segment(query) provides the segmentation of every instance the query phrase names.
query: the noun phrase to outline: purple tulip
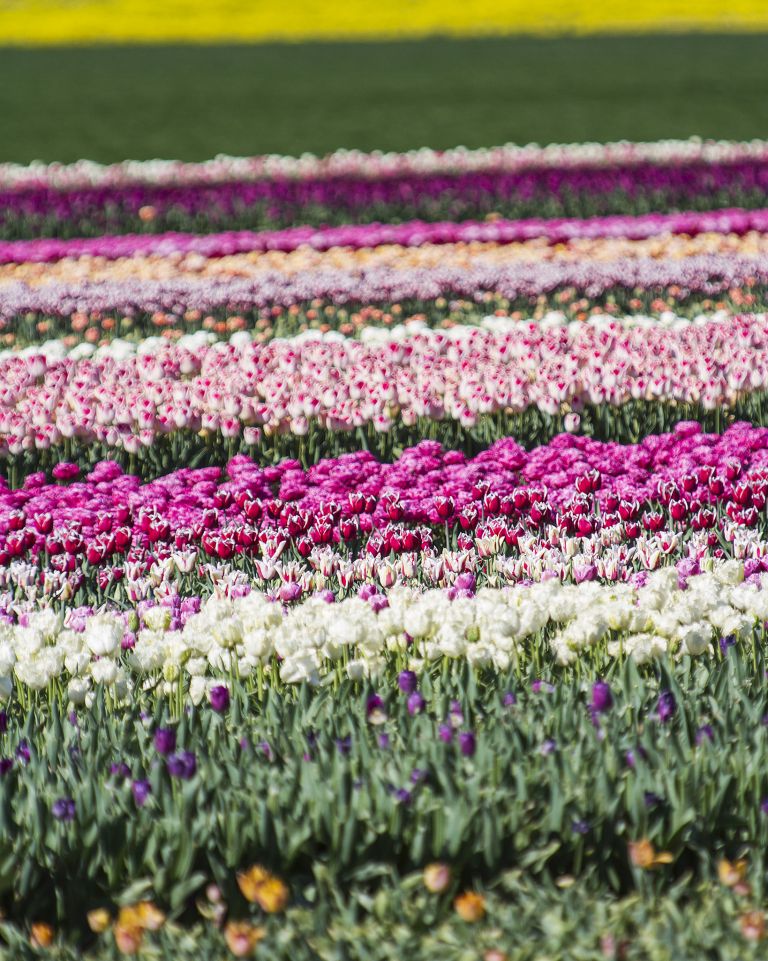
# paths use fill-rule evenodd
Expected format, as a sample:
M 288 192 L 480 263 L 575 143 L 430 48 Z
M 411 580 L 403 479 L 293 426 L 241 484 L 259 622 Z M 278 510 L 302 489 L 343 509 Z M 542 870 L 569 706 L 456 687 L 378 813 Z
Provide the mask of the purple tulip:
M 469 731 L 459 733 L 458 737 L 459 745 L 462 755 L 468 757 L 472 757 L 476 751 L 476 738 L 474 733 Z
M 167 728 L 158 728 L 155 733 L 154 738 L 154 745 L 157 752 L 163 756 L 167 756 L 173 753 L 176 747 L 176 736 L 174 730 Z
M 352 740 L 350 735 L 335 740 L 338 752 L 343 756 L 347 756 L 351 752 Z
M 55 818 L 60 821 L 67 822 L 74 820 L 76 812 L 76 808 L 74 800 L 68 797 L 57 799 L 52 806 L 52 813 Z
M 722 636 L 719 640 L 719 644 L 720 650 L 723 656 L 727 654 L 729 649 L 735 645 L 736 639 L 734 635 L 728 635 L 726 636 Z
M 144 779 L 132 781 L 131 789 L 133 797 L 137 807 L 143 807 L 151 793 L 151 787 L 149 781 Z
M 110 767 L 110 775 L 120 779 L 124 779 L 130 776 L 130 768 L 127 763 L 123 762 L 112 763 Z
M 390 739 L 389 735 L 385 732 L 378 734 L 377 742 L 380 749 L 385 750 L 389 749 L 390 745 Z
M 6 710 L 0 710 L 0 734 L 5 734 L 8 729 L 8 716 Z
M 426 703 L 425 699 L 419 691 L 415 691 L 407 698 L 407 709 L 410 715 L 413 716 L 420 714 L 425 709 Z
M 385 722 L 387 718 L 386 706 L 382 697 L 376 693 L 368 697 L 366 704 L 366 712 L 367 720 L 373 724 L 380 724 Z
M 168 771 L 171 777 L 189 781 L 195 774 L 197 769 L 196 758 L 193 752 L 183 751 L 177 754 L 173 754 L 167 758 L 167 763 Z
M 438 735 L 441 741 L 447 744 L 452 742 L 454 734 L 454 730 L 452 726 L 448 724 L 443 723 L 438 726 Z
M 505 708 L 508 708 L 517 705 L 517 699 L 514 693 L 510 692 L 506 692 L 503 697 L 502 703 Z
M 597 714 L 601 714 L 610 710 L 613 705 L 613 698 L 610 686 L 606 681 L 598 680 L 592 685 L 591 702 L 590 706 L 593 713 Z
M 656 713 L 661 723 L 666 723 L 672 719 L 676 713 L 677 709 L 677 705 L 675 697 L 672 691 L 668 690 L 664 690 L 660 695 L 658 700 Z
M 12 758 L 0 758 L 0 776 L 5 776 L 12 768 L 14 762 Z
M 714 741 L 714 732 L 712 726 L 709 724 L 704 724 L 698 728 L 695 737 L 695 742 L 697 746 L 701 746 L 707 740 L 711 742 Z
M 401 691 L 406 694 L 412 694 L 416 689 L 418 681 L 417 676 L 414 671 L 404 670 L 398 674 L 398 685 Z
M 31 761 L 31 751 L 28 743 L 25 739 L 19 742 L 16 750 L 15 755 L 22 765 L 26 766 Z
M 213 710 L 218 713 L 225 713 L 230 704 L 230 694 L 228 688 L 223 685 L 219 685 L 211 688 L 209 694 L 209 698 L 210 704 Z

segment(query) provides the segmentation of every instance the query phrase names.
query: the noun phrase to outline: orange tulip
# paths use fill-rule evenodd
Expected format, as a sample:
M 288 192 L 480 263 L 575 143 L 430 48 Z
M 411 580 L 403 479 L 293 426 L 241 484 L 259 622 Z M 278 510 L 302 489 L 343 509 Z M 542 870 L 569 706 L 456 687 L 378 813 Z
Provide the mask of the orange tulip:
M 647 839 L 641 839 L 640 841 L 628 843 L 630 859 L 633 865 L 644 870 L 648 870 L 653 869 L 662 865 L 672 863 L 674 858 L 671 852 L 662 851 L 657 853 L 653 844 Z
M 746 878 L 747 862 L 743 858 L 732 862 L 726 859 L 721 859 L 718 863 L 718 874 L 720 882 L 727 887 L 735 887 Z
M 31 925 L 30 943 L 33 948 L 47 948 L 51 946 L 54 938 L 54 930 L 51 925 L 43 922 L 38 922 Z
M 237 874 L 237 883 L 245 899 L 252 903 L 256 903 L 256 893 L 259 886 L 263 883 L 271 876 L 269 871 L 265 868 L 259 865 L 255 865 L 246 872 L 241 872 Z
M 273 876 L 261 884 L 258 888 L 256 894 L 256 901 L 263 910 L 268 913 L 278 913 L 284 910 L 289 898 L 289 890 L 285 883 L 278 878 Z
M 471 923 L 481 920 L 485 914 L 485 900 L 483 896 L 475 892 L 468 891 L 457 896 L 454 902 L 454 908 L 462 920 Z
M 118 916 L 117 923 L 126 927 L 138 927 L 143 930 L 158 931 L 165 921 L 165 915 L 150 901 L 144 901 L 136 904 L 121 908 Z
M 246 872 L 242 872 L 237 875 L 237 882 L 244 897 L 251 903 L 257 903 L 266 913 L 276 913 L 282 911 L 286 906 L 289 896 L 289 890 L 286 884 L 262 866 L 256 864 Z

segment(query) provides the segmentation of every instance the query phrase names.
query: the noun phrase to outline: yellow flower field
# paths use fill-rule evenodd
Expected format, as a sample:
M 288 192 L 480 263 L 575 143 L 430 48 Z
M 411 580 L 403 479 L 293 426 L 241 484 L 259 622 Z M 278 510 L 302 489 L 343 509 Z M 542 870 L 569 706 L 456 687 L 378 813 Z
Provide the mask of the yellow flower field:
M 768 28 L 768 1 L 759 0 L 600 0 L 459 0 L 410 0 L 373 4 L 364 0 L 295 0 L 291 4 L 269 0 L 0 0 L 0 43 L 50 44 L 74 42 L 155 41 L 206 41 L 328 38 L 416 37 L 434 34 L 471 35 L 574 32 L 578 33 L 669 30 L 739 30 Z

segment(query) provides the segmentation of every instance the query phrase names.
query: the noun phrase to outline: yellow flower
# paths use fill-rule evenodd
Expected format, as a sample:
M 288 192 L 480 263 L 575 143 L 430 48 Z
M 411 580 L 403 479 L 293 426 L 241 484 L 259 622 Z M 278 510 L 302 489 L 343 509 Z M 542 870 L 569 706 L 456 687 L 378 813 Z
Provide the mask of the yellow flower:
M 424 869 L 423 876 L 423 883 L 429 892 L 436 894 L 443 893 L 449 886 L 451 882 L 451 870 L 449 866 L 443 863 L 438 862 L 427 865 Z
M 0 36 L 7 43 L 58 43 L 93 41 L 216 41 L 237 37 L 244 41 L 286 39 L 357 37 L 429 36 L 434 34 L 467 35 L 506 33 L 577 33 L 664 30 L 670 23 L 691 29 L 760 29 L 768 25 L 768 14 L 764 0 L 730 0 L 726 8 L 721 0 L 608 0 L 596 3 L 585 0 L 538 0 L 537 4 L 518 0 L 479 0 L 470 4 L 454 0 L 411 0 L 407 3 L 370 4 L 359 0 L 342 0 L 321 4 L 307 0 L 297 0 L 290 4 L 260 3 L 232 0 L 225 5 L 197 0 L 185 0 L 183 17 L 179 16 L 179 5 L 169 0 L 111 0 L 81 0 L 76 4 L 63 4 L 58 0 L 25 0 L 21 2 L 0 4 Z
M 260 885 L 256 893 L 256 900 L 261 908 L 268 913 L 277 913 L 283 911 L 287 903 L 289 895 L 289 890 L 285 883 L 278 878 L 273 876 Z
M 125 927 L 138 927 L 144 930 L 156 931 L 165 923 L 165 915 L 151 901 L 144 901 L 136 904 L 121 908 L 118 916 L 117 923 Z
M 483 896 L 475 892 L 468 891 L 457 896 L 454 902 L 454 908 L 462 920 L 471 923 L 481 920 L 485 914 L 485 900 Z
M 229 950 L 237 957 L 245 957 L 251 954 L 260 940 L 264 937 L 266 932 L 263 927 L 257 927 L 246 921 L 229 921 L 224 929 L 224 936 Z
M 720 882 L 727 887 L 735 887 L 746 878 L 747 862 L 743 858 L 733 862 L 726 859 L 721 859 L 718 863 L 718 874 Z
M 30 943 L 33 948 L 47 948 L 51 946 L 54 938 L 54 930 L 51 925 L 43 922 L 32 923 L 30 938 Z
M 647 839 L 642 839 L 639 841 L 628 843 L 630 859 L 633 865 L 644 870 L 648 870 L 653 869 L 662 865 L 672 863 L 674 858 L 671 852 L 662 851 L 657 853 L 653 844 Z
M 107 930 L 111 923 L 111 917 L 109 912 L 104 908 L 98 908 L 87 912 L 87 922 L 91 931 L 98 934 L 102 933 Z
M 244 897 L 251 903 L 255 903 L 256 899 L 256 892 L 259 886 L 265 882 L 270 876 L 270 872 L 265 868 L 256 864 L 246 872 L 241 872 L 237 874 L 237 883 Z
M 766 924 L 764 912 L 757 910 L 752 910 L 741 915 L 740 920 L 740 927 L 742 935 L 749 940 L 756 941 L 761 940 L 765 937 L 766 929 Z
M 289 890 L 286 884 L 262 866 L 256 864 L 246 872 L 242 872 L 237 875 L 237 882 L 244 897 L 251 903 L 257 903 L 266 913 L 276 913 L 282 911 L 287 903 L 289 895 Z

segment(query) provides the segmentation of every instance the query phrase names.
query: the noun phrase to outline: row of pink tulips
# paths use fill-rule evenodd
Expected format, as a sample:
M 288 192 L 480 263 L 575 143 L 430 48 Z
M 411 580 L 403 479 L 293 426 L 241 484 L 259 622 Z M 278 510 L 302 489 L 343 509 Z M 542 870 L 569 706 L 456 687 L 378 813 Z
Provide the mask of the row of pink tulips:
M 705 561 L 733 557 L 752 561 L 748 574 L 767 569 L 768 430 L 738 424 L 722 435 L 702 435 L 698 424 L 688 423 L 629 448 L 566 435 L 528 453 L 507 438 L 472 459 L 428 441 L 409 449 L 394 464 L 381 464 L 364 452 L 322 462 L 305 472 L 294 461 L 263 469 L 246 457 L 233 458 L 226 469 L 181 470 L 147 484 L 104 461 L 80 482 L 76 465 L 61 463 L 53 472 L 60 483 L 48 483 L 43 476 L 30 476 L 20 491 L 0 490 L 0 567 L 7 568 L 0 581 L 19 597 L 71 597 L 83 585 L 94 598 L 101 591 L 133 600 L 160 595 L 193 583 L 195 590 L 233 590 L 264 581 L 289 602 L 319 588 L 345 593 L 367 582 L 386 588 L 401 580 L 451 587 L 461 573 L 513 582 L 552 577 L 568 580 L 623 580 L 662 564 L 686 562 L 680 570 L 691 570 Z
M 47 359 L 41 355 L 12 356 L 0 361 L 0 440 L 6 453 L 56 445 L 71 437 L 84 444 L 93 441 L 134 452 L 161 436 L 181 431 L 221 431 L 227 438 L 243 435 L 246 443 L 257 443 L 262 432 L 304 435 L 312 428 L 348 431 L 369 423 L 384 432 L 398 422 L 413 426 L 420 418 L 454 420 L 469 428 L 485 415 L 525 411 L 532 407 L 549 414 L 568 412 L 571 429 L 578 428 L 579 412 L 586 404 L 618 407 L 631 400 L 673 401 L 716 409 L 767 389 L 768 315 L 684 324 L 670 329 L 607 323 L 548 328 L 526 323 L 498 333 L 467 327 L 455 329 L 454 336 L 428 331 L 401 342 L 369 344 L 354 340 L 253 343 L 220 343 L 189 348 L 169 344 L 121 359 L 107 354 L 98 359 Z

